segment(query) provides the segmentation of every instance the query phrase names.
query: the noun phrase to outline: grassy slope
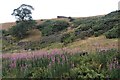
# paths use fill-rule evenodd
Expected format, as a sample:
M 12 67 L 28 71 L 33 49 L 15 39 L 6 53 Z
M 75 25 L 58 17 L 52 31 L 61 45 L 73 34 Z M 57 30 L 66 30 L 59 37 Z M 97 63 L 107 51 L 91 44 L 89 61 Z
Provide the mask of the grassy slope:
M 69 44 L 68 45 L 67 47 L 71 48 L 80 47 L 81 50 L 90 51 L 95 51 L 97 49 L 107 49 L 114 48 L 118 48 L 118 39 L 107 39 L 103 36 L 98 36 L 100 37 L 91 37 L 85 40 L 79 40 Z
M 111 49 L 115 48 L 113 49 L 118 49 L 118 39 L 107 39 L 103 36 L 98 36 L 100 37 L 91 37 L 85 40 L 78 40 L 72 43 L 70 43 L 65 47 L 64 48 L 69 48 L 70 49 L 77 48 L 82 51 L 92 52 L 96 52 L 94 51 L 99 50 Z M 62 43 L 53 43 L 52 45 L 42 49 L 41 50 L 39 51 L 43 50 L 51 50 L 57 48 L 63 48 L 63 45 Z M 19 51 L 20 50 L 14 52 L 17 53 L 17 52 L 20 53 L 25 52 L 21 50 Z M 38 52 L 39 50 L 37 51 L 34 52 Z
M 79 39 L 72 43 L 69 43 L 66 47 L 69 48 L 77 48 L 75 47 L 82 49 L 80 50 L 90 51 L 94 51 L 99 48 L 100 49 L 101 49 L 105 48 L 103 49 L 108 48 L 118 48 L 118 47 L 117 43 L 118 45 L 118 40 L 116 39 L 107 39 L 103 36 L 98 36 L 100 37 L 90 37 L 84 40 L 81 40 Z M 41 38 L 41 32 L 39 30 L 35 29 L 33 30 L 32 30 L 28 32 L 29 34 L 27 37 L 21 40 L 21 41 L 25 42 L 23 41 L 39 41 Z M 47 49 L 60 48 L 65 47 L 62 43 L 53 43 L 52 45 L 45 48 L 43 49 Z M 1 29 L 6 29 L 6 30 L 10 28 L 12 24 L 13 25 L 15 24 L 13 23 L 4 23 L 2 27 L 4 27 Z M 61 32 L 61 34 L 63 33 L 67 33 L 72 32 L 76 29 L 74 27 L 73 29 L 69 27 L 67 31 L 63 32 Z M 43 21 L 39 20 L 35 21 L 38 23 L 36 24 L 40 24 L 44 22 L 45 20 Z M 68 21 L 68 19 L 64 19 L 64 18 L 62 19 L 54 19 L 57 20 L 64 20 Z M 87 17 L 88 19 L 90 18 L 94 18 L 94 15 L 93 17 Z M 99 17 L 100 16 L 95 16 L 95 17 Z
M 114 48 L 117 49 L 118 47 L 118 39 L 106 39 L 105 36 L 100 36 L 98 37 L 89 37 L 88 39 L 82 40 L 76 40 L 75 42 L 71 43 L 70 43 L 65 47 L 68 48 L 80 48 L 80 50 L 84 51 L 93 52 L 97 50 L 95 49 L 99 50 L 106 49 L 110 49 Z M 61 43 L 52 43 L 54 44 L 50 46 L 43 49 L 51 49 L 58 48 L 62 48 L 63 44 Z

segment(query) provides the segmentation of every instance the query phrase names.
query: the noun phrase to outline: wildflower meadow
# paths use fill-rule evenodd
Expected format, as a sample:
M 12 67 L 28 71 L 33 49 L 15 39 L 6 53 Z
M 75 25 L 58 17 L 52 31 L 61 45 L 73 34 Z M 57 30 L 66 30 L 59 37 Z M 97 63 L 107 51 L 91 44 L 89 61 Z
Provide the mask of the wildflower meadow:
M 118 51 L 113 49 L 111 50 L 103 51 L 95 53 L 89 53 L 81 51 L 78 50 L 80 49 L 52 49 L 54 50 L 44 51 L 46 50 L 35 52 L 23 53 L 7 54 L 3 54 L 2 57 L 2 71 L 3 75 L 2 76 L 6 78 L 71 78 L 76 79 L 76 78 L 80 79 L 85 78 L 120 78 L 120 74 L 118 74 L 120 71 L 120 60 L 119 55 L 120 55 Z

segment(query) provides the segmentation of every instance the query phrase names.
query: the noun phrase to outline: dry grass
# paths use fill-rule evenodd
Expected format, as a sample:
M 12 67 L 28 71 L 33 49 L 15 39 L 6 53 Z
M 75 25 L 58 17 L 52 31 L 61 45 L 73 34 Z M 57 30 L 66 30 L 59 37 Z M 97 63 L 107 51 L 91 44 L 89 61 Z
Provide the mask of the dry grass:
M 9 22 L 7 23 L 0 23 L 0 30 L 7 30 L 13 26 L 17 24 L 14 22 Z M 45 21 L 37 20 L 36 19 L 37 25 L 44 23 L 43 22 Z
M 97 50 L 95 49 L 105 49 L 118 48 L 118 40 L 116 39 L 107 39 L 103 36 L 99 36 L 101 37 L 91 37 L 85 40 L 79 40 L 69 44 L 68 45 L 67 47 L 69 48 L 73 48 L 77 47 L 84 51 L 84 50 L 87 51 L 93 52 Z
M 65 47 L 68 48 L 72 49 L 75 48 L 80 48 L 81 51 L 95 52 L 97 50 L 106 49 L 110 49 L 114 48 L 118 49 L 118 39 L 106 39 L 105 36 L 100 36 L 98 37 L 91 37 L 87 39 L 83 40 L 81 40 L 79 39 L 72 43 L 70 43 Z M 22 40 L 20 41 L 39 41 L 41 39 L 41 35 L 40 31 L 35 29 L 36 30 L 33 30 L 31 31 L 29 36 Z M 52 45 L 43 49 L 43 50 L 47 50 L 57 48 L 63 48 L 64 47 L 65 48 L 62 43 L 53 43 Z
M 6 23 L 0 23 L 0 30 L 7 30 L 13 26 L 17 24 L 14 22 L 8 22 Z M 45 21 L 50 19 L 44 19 L 42 20 L 36 20 L 37 24 L 38 25 L 43 23 Z M 70 21 L 67 19 L 63 18 L 57 19 L 59 18 L 54 18 L 49 20 L 61 20 Z
M 32 29 L 34 30 L 30 30 L 28 33 L 29 35 L 25 38 L 20 41 L 39 41 L 41 38 L 41 32 L 37 29 Z
M 4 23 L 0 24 L 1 25 L 0 30 L 7 30 L 16 24 L 15 22 L 11 22 L 7 23 Z

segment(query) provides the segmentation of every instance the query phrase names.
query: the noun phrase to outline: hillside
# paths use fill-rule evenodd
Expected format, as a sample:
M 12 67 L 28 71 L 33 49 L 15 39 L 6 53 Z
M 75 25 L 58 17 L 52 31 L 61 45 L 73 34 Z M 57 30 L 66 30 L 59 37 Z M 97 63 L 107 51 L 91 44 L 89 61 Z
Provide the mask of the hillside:
M 17 24 L 14 22 L 9 22 L 7 23 L 0 23 L 1 27 L 0 26 L 0 30 L 7 30 L 13 26 Z M 40 24 L 44 21 L 39 20 L 36 20 L 37 24 Z
M 17 24 L 14 22 L 8 22 L 6 23 L 0 23 L 1 27 L 0 26 L 0 30 L 3 29 L 3 30 L 7 30 L 13 26 Z M 64 20 L 69 21 L 69 19 L 67 18 L 55 18 L 51 19 L 44 19 L 36 20 L 37 24 L 38 25 L 43 23 L 44 21 L 49 20 Z M 74 17 L 75 19 L 82 18 L 80 19 L 85 18 L 90 18 L 88 17 Z M 93 17 L 102 17 L 106 15 L 99 15 L 97 16 L 90 16 Z
M 8 22 L 6 23 L 0 23 L 0 26 L 1 24 L 0 30 L 7 30 L 13 26 L 17 24 L 14 22 Z M 54 18 L 52 19 L 45 19 L 35 20 L 37 23 L 37 25 L 42 24 L 44 21 L 49 20 L 63 20 L 70 21 L 66 18 Z
M 67 80 L 68 79 L 74 79 L 83 80 L 88 78 L 95 79 L 103 79 L 101 78 L 110 79 L 120 79 L 120 56 L 118 40 L 120 37 L 119 33 L 120 29 L 119 27 L 120 23 L 120 11 L 115 11 L 108 14 L 101 16 L 83 17 L 78 18 L 70 17 L 58 16 L 58 18 L 54 19 L 36 20 L 22 21 L 18 23 L 15 26 L 15 23 L 4 23 L 3 26 L 4 28 L 0 30 L 1 31 L 3 36 L 1 36 L 0 41 L 2 45 L 2 68 L 0 65 L 0 69 L 2 69 L 2 77 L 5 78 L 29 78 L 46 79 L 50 78 L 63 79 Z
M 1 24 L 0 30 L 3 29 L 7 30 L 16 24 L 15 22 L 9 22 L 7 23 L 1 23 L 0 26 Z
M 80 17 L 76 18 L 72 17 L 59 18 L 53 19 L 36 20 L 37 23 L 35 28 L 27 32 L 27 36 L 22 39 L 18 40 L 14 37 L 10 37 L 9 32 L 6 32 L 7 36 L 3 36 L 3 51 L 12 52 L 28 50 L 37 50 L 46 49 L 61 48 L 65 47 L 72 48 L 78 47 L 84 50 L 92 51 L 90 48 L 94 48 L 93 50 L 94 51 L 95 47 L 93 47 L 93 45 L 99 43 L 99 41 L 103 41 L 100 44 L 101 47 L 98 48 L 100 48 L 104 47 L 109 48 L 107 47 L 113 48 L 117 48 L 117 39 L 112 40 L 106 39 L 107 37 L 110 38 L 117 38 L 118 36 L 117 32 L 115 31 L 118 31 L 118 26 L 120 21 L 120 17 L 118 16 L 120 13 L 120 11 L 115 11 L 105 15 L 96 16 L 88 17 Z M 1 29 L 7 30 L 12 27 L 16 23 L 3 23 L 2 26 L 3 28 Z M 103 35 L 103 37 L 99 37 L 102 35 Z M 61 29 L 60 27 L 61 25 Z M 53 27 L 50 27 L 51 26 Z M 110 43 L 112 44 L 109 44 Z

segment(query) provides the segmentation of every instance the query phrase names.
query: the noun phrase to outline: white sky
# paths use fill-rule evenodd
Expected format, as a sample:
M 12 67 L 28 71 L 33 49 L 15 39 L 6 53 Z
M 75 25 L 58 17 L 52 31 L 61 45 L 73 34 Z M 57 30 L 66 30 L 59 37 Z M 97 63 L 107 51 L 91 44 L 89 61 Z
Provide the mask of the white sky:
M 14 16 L 11 15 L 11 13 L 12 13 L 14 9 L 18 8 L 21 4 L 27 4 L 32 6 L 36 9 L 34 10 L 32 15 L 33 19 L 41 19 L 56 18 L 58 16 L 63 16 L 80 17 L 92 16 L 106 14 L 111 12 L 112 11 L 118 10 L 118 4 L 119 0 L 1 0 L 0 3 L 0 11 L 1 9 L 0 16 L 0 23 L 9 22 L 15 21 L 16 20 Z

